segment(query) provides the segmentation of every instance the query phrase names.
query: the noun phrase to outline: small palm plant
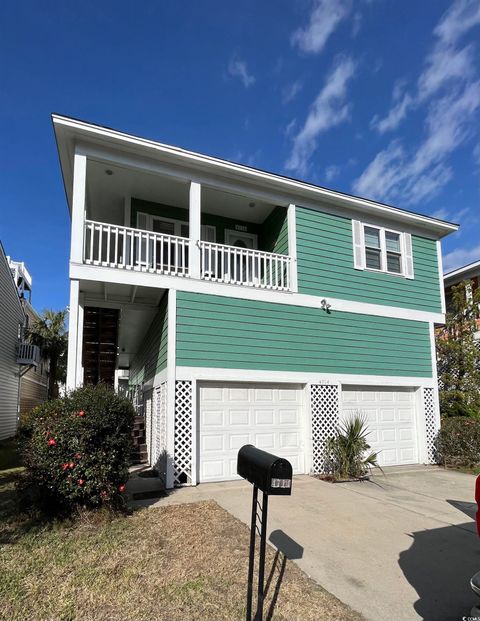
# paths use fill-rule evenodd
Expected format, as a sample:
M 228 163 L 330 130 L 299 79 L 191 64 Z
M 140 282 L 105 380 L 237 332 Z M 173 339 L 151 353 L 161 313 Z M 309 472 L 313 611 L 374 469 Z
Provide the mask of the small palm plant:
M 380 467 L 378 463 L 378 452 L 372 452 L 368 453 L 370 446 L 367 442 L 368 429 L 365 417 L 357 413 L 345 421 L 339 428 L 336 436 L 328 439 L 325 447 L 326 459 L 330 472 L 337 480 L 342 479 L 358 479 L 366 476 L 372 467 Z

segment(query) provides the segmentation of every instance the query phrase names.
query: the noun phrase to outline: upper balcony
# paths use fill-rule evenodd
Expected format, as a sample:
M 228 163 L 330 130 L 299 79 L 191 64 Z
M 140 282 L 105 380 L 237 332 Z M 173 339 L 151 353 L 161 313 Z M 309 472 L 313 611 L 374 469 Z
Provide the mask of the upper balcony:
M 82 219 L 81 252 L 76 261 L 72 251 L 72 261 L 89 265 L 150 274 L 201 280 L 210 282 L 284 292 L 295 291 L 292 279 L 292 226 L 288 206 L 276 205 L 255 197 L 229 192 L 194 182 L 182 182 L 166 176 L 150 175 L 139 171 L 122 169 L 87 160 L 86 173 L 86 208 Z M 72 237 L 78 231 L 72 221 Z
M 83 259 L 85 264 L 116 268 L 169 276 L 190 277 L 189 261 L 190 247 L 188 238 L 87 220 L 85 226 Z M 288 255 L 260 251 L 239 246 L 196 240 L 195 242 L 200 251 L 200 278 L 207 281 L 283 291 L 290 291 L 290 268 L 291 260 Z

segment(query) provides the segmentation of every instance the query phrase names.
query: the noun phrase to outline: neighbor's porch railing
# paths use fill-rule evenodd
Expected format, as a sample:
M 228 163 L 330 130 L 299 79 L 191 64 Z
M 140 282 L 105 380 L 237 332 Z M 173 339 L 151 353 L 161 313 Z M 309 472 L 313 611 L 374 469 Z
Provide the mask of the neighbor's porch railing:
M 291 260 L 290 256 L 271 253 L 208 242 L 200 241 L 199 245 L 201 252 L 201 278 L 208 281 L 248 286 L 281 291 L 290 291 L 290 268 Z
M 36 367 L 40 363 L 41 355 L 39 347 L 25 342 L 20 342 L 17 346 L 17 364 L 24 365 L 32 365 Z
M 188 276 L 188 254 L 189 240 L 185 238 L 87 220 L 85 224 L 84 249 L 84 264 L 91 265 L 114 267 L 145 272 L 177 276 Z

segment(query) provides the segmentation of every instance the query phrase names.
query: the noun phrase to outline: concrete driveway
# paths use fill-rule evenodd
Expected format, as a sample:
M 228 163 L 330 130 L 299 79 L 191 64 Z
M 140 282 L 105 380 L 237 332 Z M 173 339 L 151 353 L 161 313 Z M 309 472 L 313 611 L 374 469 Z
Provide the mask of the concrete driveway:
M 474 519 L 476 507 L 473 502 L 475 477 L 434 467 L 417 466 L 389 469 L 365 483 L 330 484 L 305 476 L 295 477 L 292 497 L 274 497 L 270 499 L 269 532 L 280 529 L 304 548 L 303 557 L 297 561 L 303 570 L 326 589 L 371 620 L 410 621 L 415 618 L 435 621 L 458 620 L 467 615 L 476 598 L 469 588 L 470 577 L 480 569 L 480 541 L 476 535 Z M 202 485 L 178 490 L 155 505 L 213 499 L 244 522 L 250 523 L 251 486 L 244 481 Z

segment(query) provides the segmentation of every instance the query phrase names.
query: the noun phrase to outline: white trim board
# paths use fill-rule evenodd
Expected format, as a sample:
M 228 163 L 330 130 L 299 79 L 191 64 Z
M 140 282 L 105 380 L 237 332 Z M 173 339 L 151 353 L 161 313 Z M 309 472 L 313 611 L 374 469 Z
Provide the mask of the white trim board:
M 311 197 L 315 200 L 326 200 L 337 203 L 339 208 L 344 205 L 367 212 L 385 214 L 398 220 L 416 222 L 434 230 L 440 235 L 459 229 L 457 225 L 426 216 L 405 211 L 380 203 L 359 197 L 348 195 L 290 178 L 284 177 L 260 170 L 157 142 L 59 115 L 53 114 L 52 119 L 57 136 L 57 141 L 61 157 L 66 138 L 78 139 L 82 137 L 112 145 L 118 149 L 124 148 L 160 158 L 169 162 L 200 169 L 210 170 L 220 175 L 234 177 L 240 181 L 244 180 L 282 191 L 286 190 L 299 196 Z M 294 203 L 299 201 L 290 200 Z
M 441 241 L 437 240 L 436 244 L 437 248 L 437 259 L 438 269 L 439 281 L 441 300 L 441 307 L 442 313 L 446 313 L 445 285 L 443 278 L 443 265 L 442 250 Z
M 434 387 L 434 378 L 367 375 L 357 374 L 313 373 L 235 369 L 192 367 L 178 366 L 176 370 L 176 380 L 244 382 L 263 382 L 294 383 L 302 384 L 306 383 L 315 384 L 361 384 L 373 386 L 422 387 Z
M 186 277 L 179 277 L 167 276 L 117 268 L 70 263 L 70 278 L 75 279 L 150 287 L 161 289 L 169 289 L 174 286 L 176 290 L 215 295 L 221 296 L 314 308 L 322 308 L 322 299 L 326 299 L 327 303 L 331 305 L 331 312 L 338 311 L 427 322 L 444 323 L 445 319 L 443 313 L 438 313 L 345 300 L 323 296 L 320 291 L 318 296 L 304 294 L 263 290 L 245 286 L 241 286 L 197 280 Z

